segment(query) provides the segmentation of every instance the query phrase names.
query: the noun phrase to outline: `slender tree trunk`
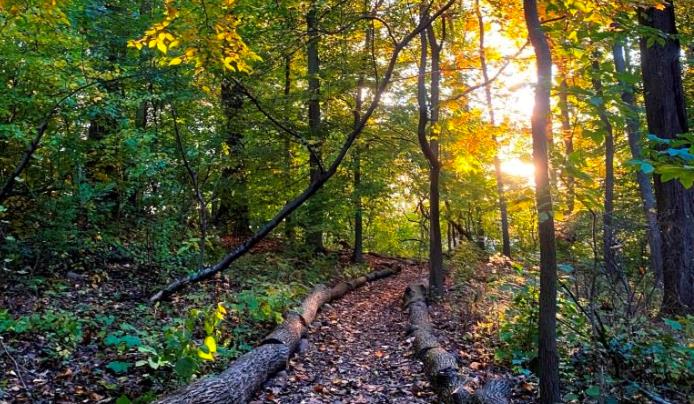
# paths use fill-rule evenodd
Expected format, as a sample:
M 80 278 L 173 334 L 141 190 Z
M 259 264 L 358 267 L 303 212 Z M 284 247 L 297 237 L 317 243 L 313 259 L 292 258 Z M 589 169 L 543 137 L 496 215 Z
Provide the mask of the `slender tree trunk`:
M 495 132 L 496 126 L 495 117 L 492 100 L 491 85 L 489 84 L 484 87 L 489 117 L 492 128 L 492 136 L 496 149 L 494 155 L 494 164 L 501 224 L 502 240 L 502 251 L 505 256 L 511 257 L 511 252 L 507 206 L 500 160 L 498 154 L 499 144 Z M 480 9 L 479 0 L 476 0 L 475 4 L 479 27 L 479 53 L 484 82 L 489 83 L 489 78 L 485 47 L 485 31 L 483 17 Z
M 523 0 L 524 11 L 530 39 L 535 51 L 537 62 L 537 82 L 532 120 L 533 154 L 535 165 L 536 199 L 539 226 L 538 231 L 540 239 L 540 297 L 539 320 L 539 358 L 540 402 L 544 404 L 553 404 L 561 401 L 560 391 L 559 362 L 556 340 L 556 311 L 557 277 L 556 249 L 551 190 L 549 178 L 549 165 L 547 149 L 547 117 L 550 113 L 550 97 L 552 69 L 551 55 L 545 35 L 541 28 L 537 8 L 536 0 Z
M 354 147 L 353 162 L 353 182 L 354 216 L 354 246 L 352 258 L 352 262 L 359 263 L 363 262 L 363 209 L 361 197 L 361 151 L 358 143 Z M 365 82 L 365 66 L 373 38 L 374 30 L 370 24 L 365 33 L 363 56 L 363 66 L 360 66 L 360 72 L 356 90 L 355 107 L 353 112 L 354 118 L 354 126 L 357 127 L 361 119 L 361 111 L 363 104 L 363 90 Z M 368 0 L 365 3 L 365 12 L 368 12 Z
M 180 132 L 177 120 L 178 120 L 176 110 L 172 105 L 171 114 L 173 123 L 176 145 L 182 162 L 190 179 L 198 206 L 200 232 L 199 253 L 200 266 L 203 266 L 205 262 L 206 240 L 207 235 L 208 219 L 207 205 L 202 193 L 198 179 L 198 173 L 192 167 L 188 160 L 187 155 Z
M 429 280 L 431 296 L 435 298 L 442 296 L 444 276 L 442 244 L 440 222 L 440 204 L 439 181 L 440 177 L 439 144 L 440 128 L 438 124 L 439 113 L 440 71 L 439 61 L 441 46 L 437 42 L 433 26 L 429 25 L 426 31 L 420 32 L 420 62 L 418 78 L 418 101 L 419 109 L 418 140 L 421 148 L 429 164 L 429 183 L 430 187 L 429 198 L 430 202 L 429 221 L 429 259 L 430 269 Z M 431 81 L 431 115 L 428 114 L 427 91 L 425 83 L 429 44 L 432 48 Z M 422 2 L 421 7 L 420 20 L 428 19 L 426 12 L 426 5 Z M 430 135 L 427 140 L 427 123 L 430 123 L 429 129 Z
M 571 155 L 574 151 L 573 138 L 573 131 L 570 120 L 570 114 L 568 98 L 568 86 L 566 74 L 566 67 L 562 66 L 560 71 L 561 75 L 561 79 L 559 91 L 559 106 L 560 110 L 563 140 L 565 148 L 566 165 L 570 164 L 569 160 Z M 566 215 L 572 214 L 575 207 L 575 178 L 568 170 L 565 173 L 566 197 Z
M 592 81 L 593 88 L 599 100 L 596 106 L 599 118 L 603 127 L 605 138 L 605 164 L 603 228 L 603 254 L 605 263 L 606 271 L 613 279 L 621 279 L 613 247 L 615 246 L 613 219 L 614 211 L 614 154 L 615 150 L 613 128 L 608 116 L 605 104 L 602 80 L 599 75 L 600 73 L 600 66 L 597 58 L 593 60 L 591 64 L 593 76 Z
M 292 159 L 291 142 L 289 137 L 284 137 L 284 157 L 285 161 L 284 184 L 286 189 L 290 188 L 292 179 L 291 174 Z M 290 108 L 289 101 L 289 97 L 291 89 L 291 55 L 287 55 L 285 59 L 284 92 L 283 92 L 286 104 L 286 108 Z M 288 240 L 293 241 L 295 237 L 295 232 L 293 216 L 289 215 L 285 220 L 285 236 Z
M 221 171 L 223 176 L 220 206 L 215 216 L 215 223 L 224 227 L 226 231 L 238 237 L 246 237 L 251 233 L 250 224 L 247 183 L 243 153 L 243 137 L 239 120 L 243 106 L 243 92 L 239 85 L 225 78 L 221 86 L 221 104 L 226 119 L 225 128 L 226 144 L 230 152 L 230 164 Z
M 642 25 L 658 29 L 668 35 L 663 46 L 656 41 L 649 48 L 647 37 L 642 37 L 640 42 L 642 71 L 645 94 L 646 112 L 649 132 L 665 139 L 672 139 L 688 131 L 687 117 L 681 73 L 680 56 L 680 45 L 677 35 L 674 6 L 667 3 L 662 11 L 653 7 L 640 11 L 639 20 Z M 694 311 L 694 188 L 686 189 L 678 180 L 663 181 L 657 173 L 654 178 L 658 218 L 662 239 L 663 265 L 663 300 L 661 311 L 664 315 L 681 314 Z
M 663 257 L 661 238 L 657 215 L 656 202 L 652 184 L 647 174 L 637 169 L 636 175 L 647 224 L 647 235 L 650 252 L 651 266 L 658 283 L 662 283 Z M 619 78 L 622 89 L 621 97 L 628 109 L 626 120 L 626 126 L 629 145 L 633 159 L 642 159 L 640 141 L 640 128 L 637 110 L 634 99 L 634 87 Z M 628 74 L 629 69 L 625 60 L 623 46 L 619 43 L 615 43 L 613 50 L 613 56 L 616 72 L 620 75 Z
M 353 157 L 353 182 L 354 216 L 354 246 L 352 258 L 352 262 L 359 263 L 363 262 L 363 222 L 362 218 L 363 212 L 361 197 L 361 157 L 358 143 L 355 147 Z M 358 126 L 361 119 L 362 97 L 362 89 L 364 82 L 364 77 L 362 76 L 358 79 L 357 92 L 354 113 L 354 128 Z
M 320 161 L 316 161 L 320 158 L 321 130 L 320 91 L 320 83 L 319 79 L 320 65 L 318 51 L 318 44 L 319 38 L 316 3 L 312 2 L 306 16 L 308 40 L 307 47 L 308 81 L 308 88 L 309 94 L 308 111 L 309 136 L 315 146 L 309 159 L 310 169 L 310 184 L 316 183 L 321 176 Z M 322 214 L 320 207 L 310 202 L 308 226 L 306 236 L 306 244 L 318 252 L 324 250 L 323 241 L 322 222 L 321 218 Z

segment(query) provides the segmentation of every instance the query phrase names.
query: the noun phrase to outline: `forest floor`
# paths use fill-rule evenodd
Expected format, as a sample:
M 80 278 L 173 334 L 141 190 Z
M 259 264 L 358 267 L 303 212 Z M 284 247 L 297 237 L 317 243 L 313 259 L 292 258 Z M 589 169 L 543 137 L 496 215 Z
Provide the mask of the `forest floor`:
M 281 372 L 266 384 L 253 403 L 257 404 L 266 402 L 285 403 L 426 403 L 437 401 L 424 375 L 421 363 L 413 354 L 412 344 L 413 338 L 406 337 L 407 317 L 402 305 L 403 293 L 407 285 L 426 277 L 426 263 L 400 262 L 404 264 L 404 270 L 397 275 L 371 283 L 324 307 L 309 330 L 308 343 L 300 353 L 291 359 L 287 370 Z M 442 346 L 456 356 L 469 388 L 477 388 L 490 378 L 505 377 L 513 381 L 515 402 L 526 402 L 533 396 L 534 388 L 524 381 L 509 375 L 508 371 L 493 365 L 494 347 L 486 343 L 481 335 L 470 333 L 475 321 L 459 317 L 471 310 L 453 310 L 454 306 L 463 304 L 463 295 L 454 293 L 447 299 L 430 307 L 430 314 Z M 489 270 L 489 266 L 480 263 L 479 270 Z
M 186 318 L 191 309 L 213 305 L 244 288 L 237 280 L 241 275 L 227 276 L 205 283 L 158 308 L 145 304 L 153 286 L 163 282 L 154 273 L 128 264 L 118 263 L 82 276 L 71 274 L 49 277 L 32 277 L 33 283 L 17 279 L 1 282 L 0 339 L 2 346 L 0 352 L 0 402 L 51 402 L 62 403 L 85 402 L 145 402 L 182 384 L 173 377 L 171 367 L 154 368 L 134 364 L 148 358 L 143 346 L 162 346 L 167 325 Z M 406 316 L 402 306 L 402 296 L 407 285 L 426 276 L 426 263 L 367 255 L 369 267 L 377 267 L 385 261 L 396 261 L 404 268 L 399 274 L 367 285 L 324 307 L 310 329 L 306 348 L 291 359 L 288 368 L 269 381 L 256 397 L 255 402 L 302 403 L 419 403 L 435 401 L 434 395 L 412 350 L 412 339 L 406 336 Z M 473 305 L 484 286 L 484 277 L 475 286 L 448 280 L 446 299 L 430 307 L 430 314 L 442 346 L 456 355 L 469 387 L 474 389 L 491 377 L 508 377 L 514 381 L 514 402 L 530 402 L 535 394 L 535 386 L 508 373 L 494 364 L 495 347 L 487 333 L 478 331 L 486 324 Z M 225 320 L 224 327 L 245 330 L 242 337 L 246 347 L 236 347 L 242 351 L 255 344 L 274 324 L 266 322 L 239 324 Z M 333 282 L 348 275 L 348 254 L 339 254 L 327 273 Z M 502 270 L 504 263 L 487 263 L 486 258 L 469 264 L 474 273 L 482 274 Z M 199 374 L 220 371 L 230 357 L 202 364 Z M 264 267 L 276 257 L 265 251 L 252 254 Z M 106 342 L 111 334 L 127 342 L 111 346 Z M 131 365 L 120 372 L 112 366 L 114 362 Z M 301 269 L 296 267 L 287 277 L 296 278 Z M 278 284 L 289 283 L 287 279 L 276 279 Z

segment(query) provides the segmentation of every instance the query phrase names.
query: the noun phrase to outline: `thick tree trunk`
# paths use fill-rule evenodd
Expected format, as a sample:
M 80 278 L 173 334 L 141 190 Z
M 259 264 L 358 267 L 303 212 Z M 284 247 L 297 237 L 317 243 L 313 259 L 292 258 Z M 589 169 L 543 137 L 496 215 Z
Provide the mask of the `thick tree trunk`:
M 540 241 L 540 297 L 539 320 L 539 353 L 540 403 L 551 404 L 561 401 L 560 391 L 559 360 L 556 342 L 556 325 L 557 271 L 555 234 L 548 159 L 546 127 L 547 117 L 550 113 L 550 97 L 552 69 L 551 55 L 545 35 L 541 28 L 537 7 L 536 0 L 524 0 L 524 13 L 530 39 L 535 51 L 537 62 L 537 84 L 535 92 L 535 103 L 532 120 L 533 154 L 535 166 L 536 198 L 539 225 L 538 230 Z
M 511 250 L 507 206 L 500 160 L 498 154 L 499 144 L 495 132 L 496 124 L 494 110 L 492 100 L 491 85 L 484 86 L 490 124 L 492 127 L 492 138 L 496 148 L 494 155 L 494 164 L 501 224 L 502 242 L 502 251 L 505 256 L 511 257 Z M 485 43 L 485 31 L 483 17 L 480 9 L 479 0 L 476 0 L 475 5 L 479 28 L 479 53 L 484 82 L 486 83 L 490 82 L 486 58 Z
M 591 62 L 592 72 L 592 85 L 597 97 L 600 101 L 596 103 L 596 107 L 600 121 L 603 127 L 605 139 L 605 171 L 604 188 L 603 237 L 603 253 L 606 271 L 609 276 L 613 279 L 620 279 L 621 275 L 617 266 L 616 257 L 614 249 L 615 241 L 613 221 L 614 209 L 614 154 L 615 150 L 613 128 L 608 116 L 605 104 L 602 81 L 599 75 L 600 71 L 599 61 L 595 59 Z
M 261 345 L 236 360 L 221 374 L 205 377 L 178 391 L 161 399 L 157 403 L 205 404 L 230 403 L 246 403 L 252 398 L 254 393 L 274 374 L 285 367 L 290 357 L 298 348 L 300 341 L 315 318 L 318 311 L 323 304 L 341 297 L 351 290 L 361 286 L 367 282 L 379 279 L 396 274 L 401 270 L 398 266 L 374 271 L 352 282 L 341 282 L 329 289 L 323 285 L 316 286 L 304 300 L 299 313 L 290 312 L 285 315 L 285 321 L 264 339 Z
M 647 174 L 641 170 L 637 170 L 636 175 L 647 224 L 647 235 L 650 253 L 651 266 L 657 282 L 662 283 L 663 257 L 661 237 L 658 225 L 656 202 L 652 184 Z M 640 142 L 641 141 L 639 120 L 634 98 L 634 87 L 620 79 L 622 90 L 621 98 L 628 108 L 626 116 L 626 126 L 629 146 L 633 158 L 637 160 L 642 158 Z M 620 75 L 628 74 L 629 70 L 624 55 L 624 49 L 620 43 L 616 43 L 613 48 L 613 56 L 616 72 Z
M 309 99 L 308 104 L 308 114 L 309 136 L 315 146 L 309 158 L 310 169 L 309 178 L 311 184 L 316 183 L 322 174 L 320 167 L 321 149 L 322 138 L 321 133 L 320 88 L 319 74 L 320 70 L 320 65 L 318 51 L 318 44 L 319 38 L 316 3 L 312 1 L 306 17 L 308 39 L 307 48 L 308 84 Z M 322 211 L 318 203 L 310 203 L 307 223 L 306 244 L 316 251 L 324 251 L 322 225 Z
M 647 37 L 642 37 L 640 42 L 642 71 L 645 94 L 646 112 L 649 132 L 665 139 L 672 139 L 688 131 L 687 116 L 681 74 L 680 49 L 675 20 L 674 6 L 668 3 L 662 11 L 653 7 L 640 11 L 639 18 L 642 25 L 658 29 L 668 35 L 661 46 L 657 41 L 649 47 Z M 682 314 L 694 311 L 694 188 L 686 189 L 680 182 L 672 180 L 665 183 L 657 173 L 654 178 L 656 200 L 658 211 L 658 220 L 662 237 L 663 267 L 663 301 L 661 310 L 663 314 Z

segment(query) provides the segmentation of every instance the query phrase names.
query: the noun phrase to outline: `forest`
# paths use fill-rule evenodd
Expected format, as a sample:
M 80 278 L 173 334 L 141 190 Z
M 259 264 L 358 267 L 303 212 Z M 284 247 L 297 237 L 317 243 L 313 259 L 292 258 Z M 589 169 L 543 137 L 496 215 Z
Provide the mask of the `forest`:
M 694 403 L 694 131 L 694 0 L 0 0 L 0 403 L 597 403 Z

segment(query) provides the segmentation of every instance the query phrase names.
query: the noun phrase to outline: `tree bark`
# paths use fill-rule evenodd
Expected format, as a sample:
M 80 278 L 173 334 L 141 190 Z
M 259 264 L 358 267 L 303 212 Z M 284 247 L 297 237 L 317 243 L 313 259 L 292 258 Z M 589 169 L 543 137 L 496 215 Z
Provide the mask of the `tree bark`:
M 418 103 L 419 107 L 418 140 L 421 148 L 429 164 L 429 223 L 429 262 L 430 270 L 429 274 L 430 290 L 432 297 L 440 297 L 443 293 L 443 285 L 444 277 L 442 244 L 440 222 L 440 201 L 439 182 L 440 178 L 439 141 L 440 129 L 438 125 L 440 92 L 440 72 L 439 59 L 442 45 L 437 42 L 433 26 L 431 24 L 426 31 L 420 32 L 421 49 L 418 79 Z M 431 83 L 430 108 L 427 104 L 427 92 L 425 83 L 429 44 L 431 47 L 432 60 L 431 69 Z M 420 20 L 427 20 L 426 5 L 422 2 Z M 427 139 L 427 126 L 429 122 L 429 139 Z M 426 111 L 430 109 L 430 114 Z
M 240 85 L 228 79 L 223 79 L 221 87 L 221 99 L 222 109 L 226 120 L 224 129 L 226 138 L 225 142 L 230 154 L 230 164 L 222 170 L 222 188 L 220 205 L 215 217 L 214 222 L 224 227 L 226 231 L 238 237 L 246 237 L 251 233 L 250 222 L 250 211 L 248 201 L 247 181 L 243 153 L 243 137 L 239 120 L 242 111 L 244 94 Z
M 550 97 L 552 69 L 551 55 L 545 35 L 541 28 L 537 7 L 536 0 L 523 0 L 524 12 L 530 39 L 535 51 L 537 67 L 537 83 L 535 93 L 535 104 L 532 117 L 533 156 L 535 164 L 536 201 L 539 225 L 538 230 L 540 241 L 540 293 L 539 326 L 540 403 L 551 404 L 561 401 L 560 391 L 559 360 L 556 342 L 556 318 L 557 276 L 556 249 L 552 201 L 549 177 L 549 165 L 547 147 L 547 117 L 550 113 Z
M 466 392 L 464 378 L 460 375 L 456 357 L 440 346 L 435 334 L 428 313 L 428 309 L 426 301 L 427 289 L 426 285 L 420 282 L 409 285 L 406 289 L 404 295 L 404 305 L 408 313 L 408 321 L 407 334 L 414 338 L 413 345 L 416 357 L 422 360 L 424 371 L 440 401 L 444 403 L 457 404 L 487 403 L 492 404 L 508 404 L 512 386 L 505 379 L 491 379 L 473 394 Z
M 350 282 L 342 282 L 330 289 L 322 285 L 316 286 L 302 302 L 301 313 L 286 313 L 284 322 L 265 338 L 259 346 L 236 360 L 222 374 L 209 376 L 198 380 L 188 386 L 157 401 L 161 404 L 184 403 L 188 404 L 247 403 L 258 389 L 274 374 L 285 367 L 289 359 L 296 351 L 303 336 L 315 318 L 318 311 L 323 304 L 341 297 L 348 292 L 366 283 L 366 279 L 375 280 L 399 273 L 398 267 L 373 271 L 366 276 L 364 283 L 356 283 L 354 288 Z
M 285 162 L 284 182 L 285 188 L 290 189 L 292 181 L 291 175 L 292 157 L 291 142 L 289 137 L 284 137 L 284 156 Z M 285 59 L 284 91 L 283 93 L 285 100 L 286 108 L 290 108 L 290 102 L 289 97 L 291 89 L 291 55 L 287 55 Z M 290 214 L 285 220 L 285 236 L 288 240 L 293 241 L 295 236 L 294 219 Z
M 606 271 L 609 276 L 613 279 L 622 279 L 616 261 L 615 252 L 613 248 L 615 244 L 613 220 L 614 210 L 614 156 L 615 150 L 613 128 L 608 116 L 605 106 L 605 102 L 602 81 L 600 77 L 600 67 L 598 59 L 598 55 L 594 55 L 594 59 L 591 63 L 592 73 L 592 86 L 598 99 L 595 103 L 599 118 L 604 130 L 605 142 L 605 171 L 604 188 L 603 237 L 603 253 Z
M 308 115 L 309 137 L 315 146 L 314 150 L 309 159 L 309 180 L 311 184 L 316 183 L 322 174 L 320 167 L 321 149 L 322 140 L 321 131 L 320 86 L 319 76 L 320 72 L 320 64 L 318 52 L 318 46 L 319 38 L 316 3 L 312 2 L 306 16 L 308 40 L 307 47 L 308 85 L 309 98 L 308 105 Z M 306 237 L 306 244 L 316 251 L 324 251 L 322 225 L 322 212 L 318 204 L 310 204 L 308 214 Z
M 502 253 L 509 258 L 511 257 L 511 249 L 510 242 L 509 225 L 503 178 L 500 161 L 498 153 L 499 145 L 495 131 L 496 125 L 494 110 L 492 101 L 491 84 L 484 87 L 490 123 L 492 127 L 492 139 L 495 145 L 494 162 L 498 201 L 500 215 L 502 239 Z M 485 46 L 485 32 L 483 16 L 480 9 L 479 0 L 476 0 L 475 5 L 479 28 L 479 54 L 484 82 L 490 82 L 486 57 Z
M 648 47 L 648 38 L 642 37 L 640 41 L 642 71 L 645 94 L 646 112 L 649 132 L 665 139 L 675 139 L 678 135 L 688 131 L 687 116 L 681 75 L 680 52 L 680 44 L 677 35 L 674 6 L 667 3 L 662 11 L 654 7 L 639 10 L 639 20 L 642 25 L 657 29 L 668 35 L 663 45 L 656 42 Z M 661 311 L 664 315 L 681 314 L 694 311 L 694 189 L 687 189 L 678 181 L 662 181 L 660 175 L 656 174 L 654 178 L 658 220 L 662 238 L 663 268 L 663 300 Z
M 662 283 L 663 257 L 661 237 L 658 223 L 656 202 L 652 184 L 647 174 L 640 170 L 636 170 L 636 176 L 647 224 L 647 235 L 650 252 L 651 267 L 654 273 L 657 283 Z M 629 73 L 629 68 L 624 57 L 624 48 L 618 41 L 613 47 L 613 56 L 615 67 L 622 90 L 621 97 L 627 108 L 626 119 L 626 128 L 629 146 L 633 158 L 637 160 L 642 159 L 640 126 L 634 96 L 634 88 L 618 76 Z

